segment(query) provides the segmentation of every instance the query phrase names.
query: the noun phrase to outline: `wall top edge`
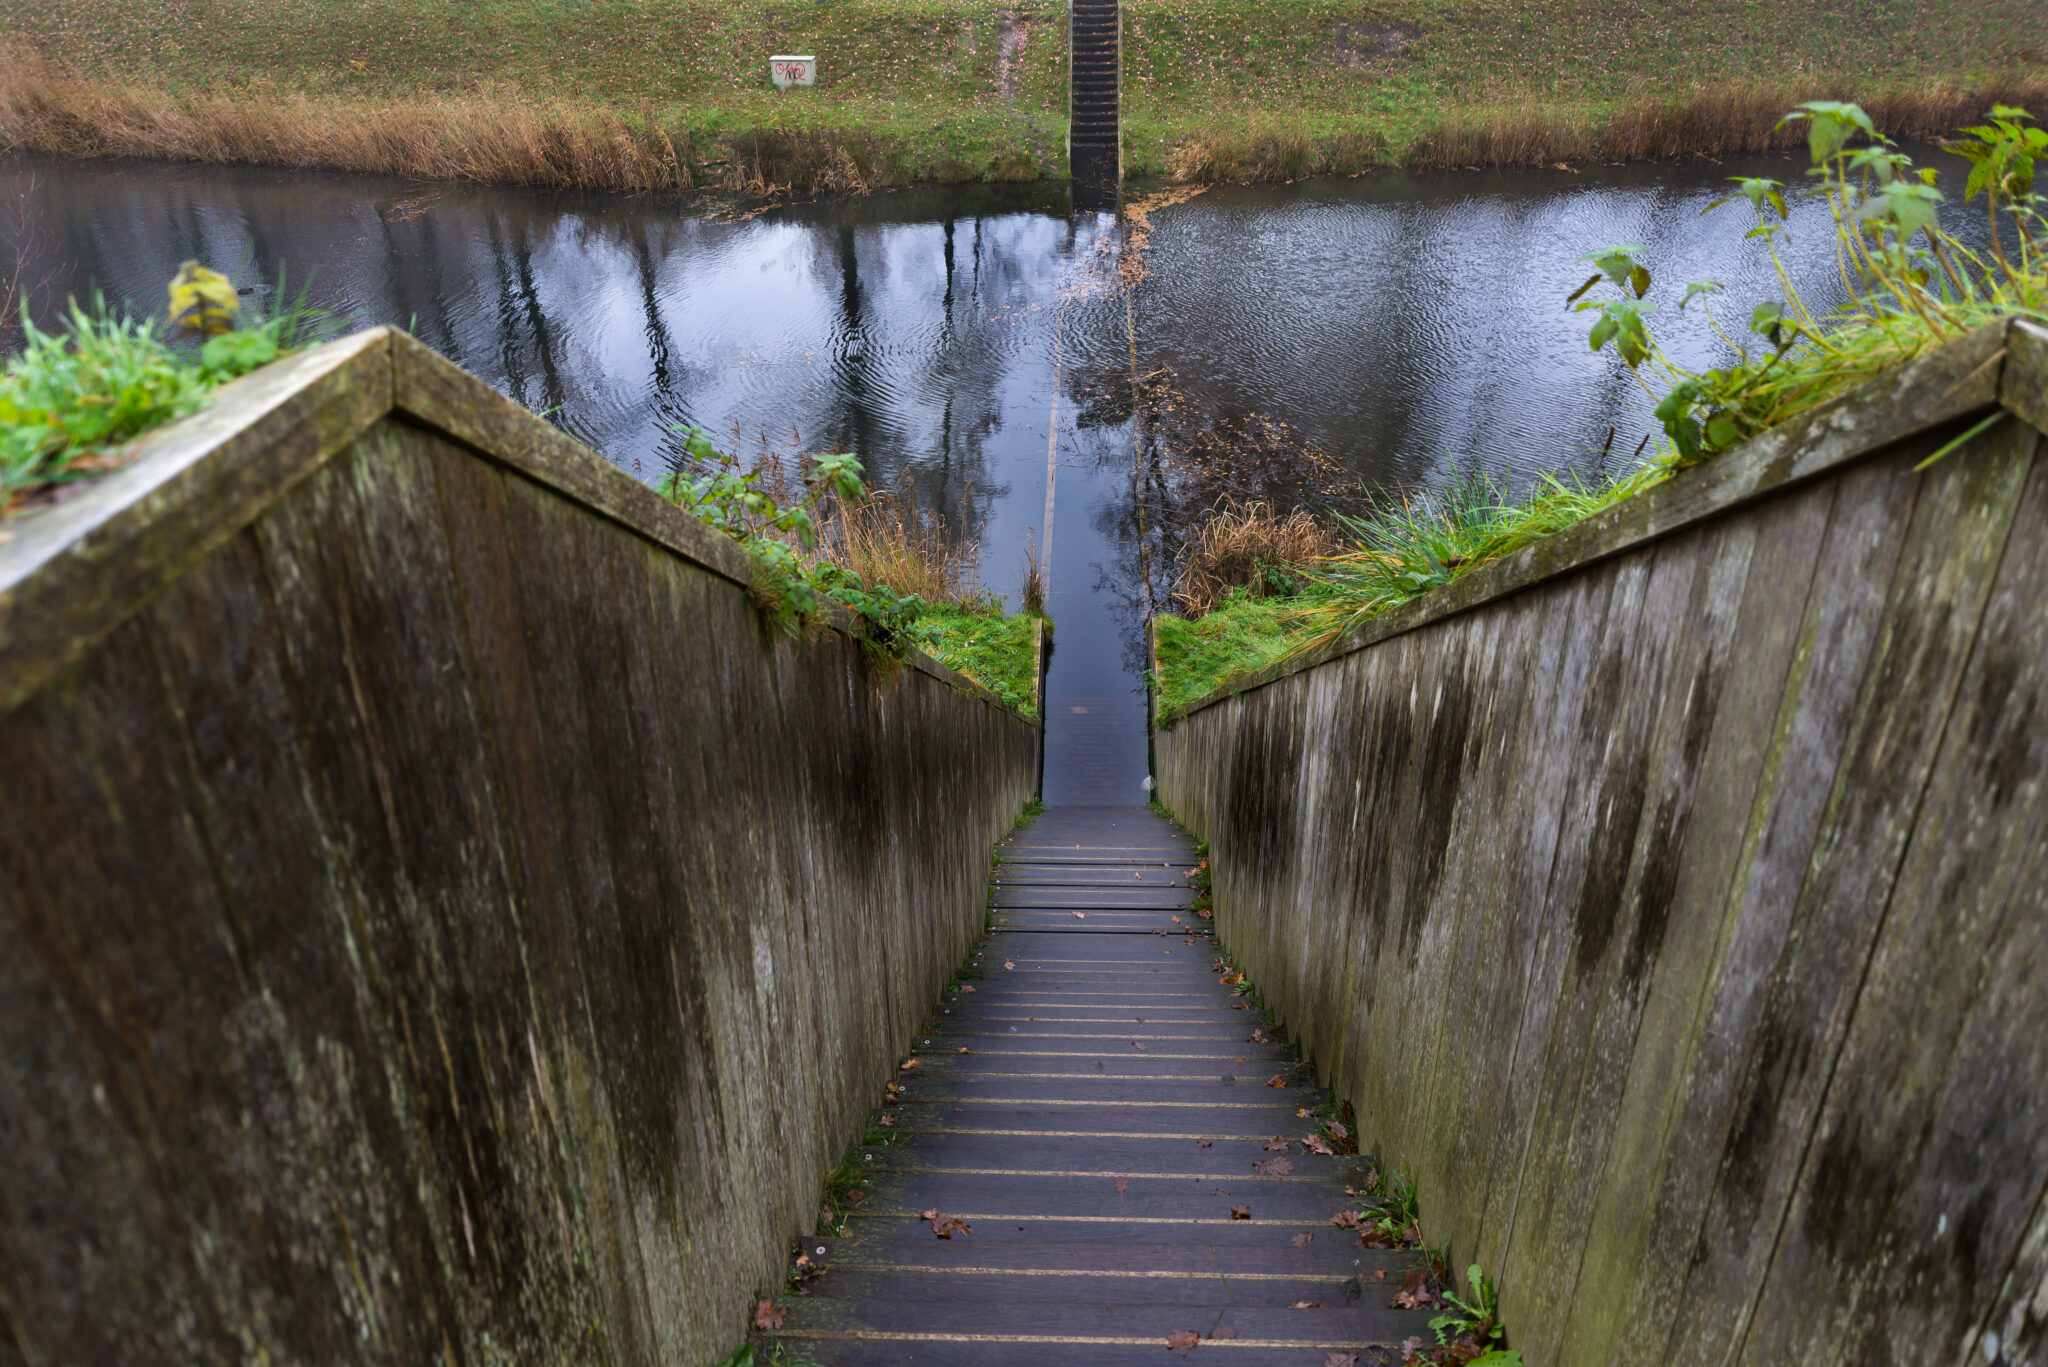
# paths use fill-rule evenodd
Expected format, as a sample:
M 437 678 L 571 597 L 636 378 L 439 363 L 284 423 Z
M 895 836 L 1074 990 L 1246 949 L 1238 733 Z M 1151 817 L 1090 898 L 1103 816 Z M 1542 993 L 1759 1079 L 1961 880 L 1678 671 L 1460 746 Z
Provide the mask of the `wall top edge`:
M 2040 431 L 2048 432 L 2048 330 L 2021 319 L 1990 324 L 1866 382 L 1822 408 L 1816 409 L 1577 524 L 1370 620 L 1326 646 L 1227 682 L 1162 723 L 1169 728 L 1210 707 L 1436 622 L 1475 610 L 1540 584 L 1583 569 L 1882 453 L 1933 429 L 2001 408 Z
M 753 562 L 745 550 L 583 445 L 400 330 L 380 326 L 312 348 L 218 388 L 201 411 L 141 436 L 126 464 L 0 526 L 0 716 L 20 705 L 49 679 L 376 423 L 390 415 L 436 432 L 741 588 L 750 586 Z M 983 686 L 914 650 L 906 660 L 915 670 L 1026 721 Z M 876 638 L 865 618 L 836 607 L 824 614 L 824 626 L 864 641 Z

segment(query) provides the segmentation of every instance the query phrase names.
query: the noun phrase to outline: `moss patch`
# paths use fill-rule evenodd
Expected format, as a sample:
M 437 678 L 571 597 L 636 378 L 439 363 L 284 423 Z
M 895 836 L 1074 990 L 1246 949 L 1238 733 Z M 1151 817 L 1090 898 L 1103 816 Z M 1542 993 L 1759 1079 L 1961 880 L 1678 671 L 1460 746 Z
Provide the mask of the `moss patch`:
M 1303 603 L 1294 598 L 1256 598 L 1240 592 L 1197 620 L 1165 615 L 1155 619 L 1158 676 L 1155 683 L 1162 721 L 1167 724 L 1224 682 L 1272 665 L 1311 639 L 1310 631 L 1293 622 Z
M 981 608 L 940 605 L 926 608 L 907 632 L 917 646 L 942 663 L 989 689 L 1007 706 L 1036 721 L 1037 656 L 1035 648 L 1035 616 L 1025 613 L 1003 615 L 999 607 Z

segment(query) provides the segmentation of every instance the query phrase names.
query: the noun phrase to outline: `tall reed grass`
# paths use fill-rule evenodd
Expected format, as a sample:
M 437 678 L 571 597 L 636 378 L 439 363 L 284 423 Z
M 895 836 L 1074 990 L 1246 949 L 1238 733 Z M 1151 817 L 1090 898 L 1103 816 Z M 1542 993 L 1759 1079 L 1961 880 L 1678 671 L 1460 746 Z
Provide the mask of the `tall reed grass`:
M 1735 81 L 1684 90 L 1646 91 L 1604 104 L 1566 103 L 1508 91 L 1467 104 L 1450 106 L 1423 134 L 1397 147 L 1369 129 L 1322 130 L 1284 123 L 1259 123 L 1189 136 L 1172 149 L 1166 168 L 1170 178 L 1188 183 L 1286 181 L 1319 174 L 1355 174 L 1372 168 L 1448 169 L 1552 166 L 1562 163 L 1658 160 L 1797 150 L 1805 135 L 1779 125 L 1785 108 L 1803 99 L 1858 98 L 1859 91 L 1817 80 L 1804 87 Z M 1972 84 L 1938 83 L 1861 91 L 1861 102 L 1880 129 L 1901 140 L 1933 139 L 1998 103 L 2038 107 L 2048 103 L 2048 77 L 2021 71 Z
M 137 157 L 387 174 L 412 178 L 620 192 L 714 190 L 739 194 L 862 192 L 913 178 L 912 151 L 857 133 L 764 128 L 705 131 L 667 125 L 652 107 L 633 111 L 478 94 L 423 96 L 403 101 L 321 98 L 290 92 L 177 95 L 148 87 L 81 80 L 17 56 L 0 58 L 0 135 L 11 148 L 62 158 Z
M 871 584 L 884 584 L 901 594 L 918 596 L 929 603 L 967 607 L 980 605 L 986 597 L 977 580 L 978 542 L 961 534 L 936 510 L 919 507 L 906 482 L 898 491 L 880 489 L 867 491 L 859 499 L 840 501 L 826 519 L 820 535 L 819 553 Z
M 1288 596 L 1300 588 L 1302 575 L 1321 560 L 1342 553 L 1342 544 L 1327 523 L 1300 507 L 1284 512 L 1266 501 L 1232 502 L 1220 507 L 1187 534 L 1173 597 L 1191 618 L 1211 612 L 1232 590 L 1245 590 L 1258 597 Z

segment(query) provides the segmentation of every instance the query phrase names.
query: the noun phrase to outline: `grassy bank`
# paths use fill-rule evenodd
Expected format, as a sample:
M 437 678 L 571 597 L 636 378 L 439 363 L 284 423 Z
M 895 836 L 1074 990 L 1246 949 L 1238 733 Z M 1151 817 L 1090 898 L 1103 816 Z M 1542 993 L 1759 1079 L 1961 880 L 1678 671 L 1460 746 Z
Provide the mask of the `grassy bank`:
M 97 0 L 0 0 L 9 52 L 0 68 L 0 138 L 49 154 L 159 156 L 618 190 L 856 190 L 919 181 L 1038 178 L 1064 170 L 1066 48 L 1063 4 L 980 0 L 475 0 L 429 7 L 403 0 L 324 0 L 316 6 L 228 0 L 168 8 Z M 1317 0 L 1126 0 L 1127 161 L 1131 171 L 1195 180 L 1280 178 L 1389 165 L 1529 164 L 1729 152 L 1790 144 L 1771 127 L 1789 102 L 1818 96 L 1858 97 L 1895 137 L 1931 134 L 1981 112 L 1991 96 L 2020 101 L 2047 93 L 2037 10 L 2030 0 L 1990 0 L 1963 7 L 1757 5 L 1741 0 L 1645 7 L 1618 0 L 1400 0 L 1374 7 Z M 794 50 L 821 58 L 820 86 L 779 96 L 766 82 L 766 56 Z
M 924 609 L 908 632 L 912 640 L 932 657 L 983 685 L 1010 707 L 1036 721 L 1037 662 L 1035 628 L 1038 618 L 1028 613 L 1006 614 L 999 600 L 985 600 L 977 605 L 939 604 Z
M 1768 178 L 1744 178 L 1720 204 L 1775 266 L 1783 296 L 1755 307 L 1746 323 L 1713 316 L 1718 283 L 1658 281 L 1640 247 L 1609 247 L 1588 255 L 1594 273 L 1567 297 L 1592 318 L 1588 339 L 1595 352 L 1606 349 L 1653 400 L 1661 432 L 1644 439 L 1652 454 L 1624 471 L 1587 480 L 1571 474 L 1544 475 L 1519 499 L 1479 470 L 1457 471 L 1434 491 L 1382 492 L 1361 514 L 1324 520 L 1262 504 L 1220 507 L 1184 543 L 1175 595 L 1190 620 L 1158 619 L 1156 686 L 1166 722 L 1218 687 L 1294 653 L 1330 643 L 1375 617 L 1571 527 L 1761 433 L 1817 410 L 1928 351 L 2014 318 L 2048 326 L 2048 215 L 2035 191 L 2037 164 L 2048 158 L 2048 133 L 2023 110 L 1999 107 L 1947 143 L 1972 166 L 1961 206 L 1953 203 L 1854 105 L 1810 102 L 1786 117 L 1808 141 L 1814 190 L 1829 204 L 1847 303 L 1819 312 L 1796 288 L 1776 249 L 1795 190 Z M 1699 302 L 1728 351 L 1723 366 L 1692 372 L 1659 346 L 1655 314 Z M 1943 227 L 1943 212 L 1985 215 L 1987 247 L 1978 252 Z M 1943 459 L 2003 417 L 2002 411 L 1974 425 L 1924 459 L 1918 469 Z
M 1160 721 L 1169 723 L 1225 681 L 1257 672 L 1310 643 L 1314 634 L 1296 620 L 1301 603 L 1294 597 L 1266 598 L 1248 592 L 1230 596 L 1198 618 L 1164 614 L 1154 619 L 1158 665 L 1154 688 Z

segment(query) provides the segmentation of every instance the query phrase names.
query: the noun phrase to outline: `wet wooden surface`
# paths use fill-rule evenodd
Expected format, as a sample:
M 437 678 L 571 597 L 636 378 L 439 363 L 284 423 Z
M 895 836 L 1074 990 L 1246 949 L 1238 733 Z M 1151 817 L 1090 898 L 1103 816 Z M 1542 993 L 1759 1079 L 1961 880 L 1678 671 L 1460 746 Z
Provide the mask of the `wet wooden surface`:
M 1427 1334 L 1428 1313 L 1388 1307 L 1414 1252 L 1368 1250 L 1330 1218 L 1359 1204 L 1344 1189 L 1363 1180 L 1365 1159 L 1313 1155 L 1299 1141 L 1318 1127 L 1306 1113 L 1322 1098 L 1288 1045 L 1251 1039 L 1271 1026 L 1222 981 L 1207 924 L 1188 910 L 1194 847 L 1167 823 L 1144 808 L 1054 808 L 1005 844 L 992 891 L 992 932 L 977 961 L 979 974 L 948 995 L 899 1076 L 902 1098 L 885 1109 L 894 1141 L 859 1151 L 871 1184 L 841 1238 L 825 1233 L 803 1247 L 827 1271 L 790 1305 L 783 1336 L 797 1355 L 822 1364 L 1097 1365 L 1174 1361 L 1169 1335 L 1198 1333 L 1196 1353 L 1254 1367 L 1319 1367 L 1327 1361 L 1398 1359 L 1402 1339 Z M 925 1211 L 965 1219 L 972 1232 L 937 1238 Z M 1286 1171 L 1254 1170 L 1282 1157 Z
M 816 1191 L 953 969 L 982 936 L 989 849 L 1033 791 L 1036 729 L 934 661 L 886 667 L 839 616 L 798 640 L 769 631 L 747 596 L 745 555 L 684 512 L 412 341 L 382 330 L 325 346 L 220 390 L 205 413 L 149 436 L 131 466 L 16 524 L 0 563 L 0 1363 L 706 1363 L 729 1354 L 759 1287 L 779 1281 L 791 1238 L 811 1228 Z
M 2048 1363 L 2048 1003 L 2042 857 L 2048 826 L 2047 462 L 2030 415 L 2048 411 L 2048 342 L 2020 326 L 1962 342 L 1576 531 L 1377 621 L 1341 654 L 1194 710 L 1154 738 L 1162 801 L 1213 847 L 1217 926 L 1325 1077 L 1359 1107 L 1366 1140 L 1419 1171 L 1425 1236 L 1497 1274 L 1514 1345 L 1533 1363 L 1911 1364 Z M 1925 470 L 1918 467 L 1995 399 L 2011 414 Z

